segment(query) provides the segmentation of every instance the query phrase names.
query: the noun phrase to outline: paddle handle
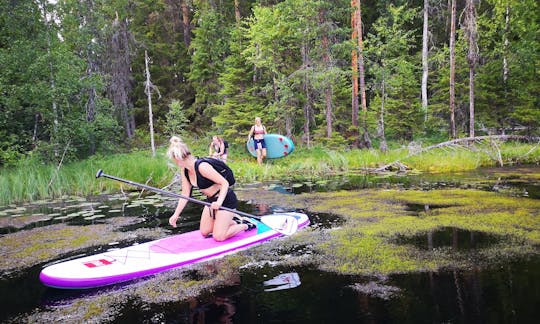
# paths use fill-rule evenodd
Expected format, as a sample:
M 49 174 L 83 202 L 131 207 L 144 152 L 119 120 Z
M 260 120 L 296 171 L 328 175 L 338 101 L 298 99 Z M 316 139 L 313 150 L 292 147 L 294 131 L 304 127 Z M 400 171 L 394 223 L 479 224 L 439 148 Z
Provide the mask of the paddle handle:
M 139 183 L 129 180 L 106 174 L 101 168 L 96 174 L 96 178 L 104 177 L 107 178 L 142 188 L 165 195 L 177 198 L 181 198 L 186 200 L 206 206 L 211 206 L 211 203 L 203 201 L 176 193 L 168 191 L 162 189 Z M 240 215 L 260 220 L 260 217 L 243 212 L 233 209 L 222 206 L 218 209 L 224 210 Z

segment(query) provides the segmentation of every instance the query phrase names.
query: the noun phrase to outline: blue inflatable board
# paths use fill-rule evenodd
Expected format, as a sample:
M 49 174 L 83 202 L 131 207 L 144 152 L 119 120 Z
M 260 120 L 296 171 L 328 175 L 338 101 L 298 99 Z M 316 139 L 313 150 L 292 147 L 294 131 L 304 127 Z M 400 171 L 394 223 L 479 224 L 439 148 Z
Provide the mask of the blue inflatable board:
M 288 155 L 293 152 L 294 148 L 294 144 L 292 140 L 285 136 L 278 134 L 265 134 L 264 137 L 267 150 L 267 158 L 280 158 Z M 253 139 L 250 139 L 246 144 L 247 149 L 252 156 L 256 157 L 257 155 Z

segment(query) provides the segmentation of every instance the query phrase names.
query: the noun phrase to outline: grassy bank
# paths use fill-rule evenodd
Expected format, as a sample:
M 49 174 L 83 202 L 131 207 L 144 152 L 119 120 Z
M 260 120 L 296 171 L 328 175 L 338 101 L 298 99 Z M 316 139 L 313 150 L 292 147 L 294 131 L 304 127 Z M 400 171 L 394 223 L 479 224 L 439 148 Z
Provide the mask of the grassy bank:
M 361 169 L 374 168 L 396 161 L 403 163 L 417 171 L 444 172 L 471 170 L 480 167 L 497 166 L 500 160 L 505 164 L 540 164 L 540 149 L 538 145 L 518 143 L 503 143 L 495 150 L 489 147 L 478 145 L 474 150 L 456 149 L 439 149 L 412 156 L 407 148 L 396 148 L 387 153 L 382 153 L 377 150 L 334 150 L 321 147 L 307 148 L 299 146 L 293 154 L 281 159 L 267 160 L 263 166 L 257 165 L 256 160 L 248 154 L 243 146 L 232 146 L 230 150 L 229 164 L 235 173 L 238 182 L 245 183 L 277 179 L 303 179 L 313 177 L 324 177 L 342 173 L 354 172 Z M 99 168 L 111 175 L 159 187 L 163 187 L 171 183 L 176 167 L 165 158 L 165 148 L 160 148 L 154 158 L 149 151 L 139 151 L 131 153 L 97 157 L 82 161 L 60 165 L 44 165 L 31 159 L 22 162 L 18 167 L 0 170 L 0 206 L 18 202 L 74 195 L 82 196 L 131 189 L 124 184 L 110 180 L 94 178 Z M 195 155 L 203 156 L 207 154 L 207 143 L 189 143 Z

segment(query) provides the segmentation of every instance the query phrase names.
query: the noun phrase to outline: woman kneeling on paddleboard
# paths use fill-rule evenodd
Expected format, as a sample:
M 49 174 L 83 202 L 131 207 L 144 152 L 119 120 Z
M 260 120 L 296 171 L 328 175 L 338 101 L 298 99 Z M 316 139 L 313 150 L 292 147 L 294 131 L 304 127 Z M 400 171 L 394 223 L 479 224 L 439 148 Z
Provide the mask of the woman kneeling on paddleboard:
M 177 136 L 173 136 L 170 140 L 170 145 L 166 155 L 171 159 L 182 169 L 181 176 L 181 192 L 183 196 L 190 196 L 193 187 L 198 187 L 201 193 L 207 197 L 207 202 L 212 204 L 209 206 L 205 206 L 201 216 L 200 229 L 202 235 L 207 236 L 211 234 L 216 241 L 223 241 L 233 236 L 242 231 L 254 229 L 256 225 L 246 220 L 242 223 L 238 224 L 233 218 L 235 214 L 229 211 L 218 209 L 222 206 L 232 209 L 236 209 L 238 201 L 236 195 L 229 187 L 229 183 L 209 162 L 202 162 L 196 163 L 197 159 L 192 155 L 187 145 Z M 174 214 L 169 219 L 169 224 L 175 227 L 178 219 L 182 211 L 187 203 L 186 199 L 180 198 Z

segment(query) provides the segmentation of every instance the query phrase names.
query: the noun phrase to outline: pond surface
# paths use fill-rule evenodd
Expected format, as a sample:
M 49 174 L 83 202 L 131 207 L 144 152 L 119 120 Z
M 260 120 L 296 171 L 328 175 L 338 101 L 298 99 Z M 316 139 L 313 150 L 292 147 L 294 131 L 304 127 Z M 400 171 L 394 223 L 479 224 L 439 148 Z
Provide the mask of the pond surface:
M 536 255 L 499 264 L 456 271 L 445 270 L 378 277 L 342 275 L 319 270 L 314 266 L 284 266 L 268 262 L 255 265 L 245 265 L 238 270 L 237 275 L 222 287 L 186 300 L 150 303 L 132 295 L 101 311 L 110 313 L 105 322 L 118 323 L 406 323 L 534 323 L 540 315 L 540 256 Z M 117 227 L 128 235 L 121 240 L 79 249 L 59 255 L 52 262 L 101 252 L 110 249 L 140 243 L 145 240 L 128 234 L 143 229 L 159 229 L 170 235 L 197 229 L 200 207 L 190 203 L 182 215 L 181 227 L 173 230 L 168 227 L 167 220 L 173 211 L 174 203 L 155 196 L 139 197 L 133 194 L 96 197 L 89 199 L 69 198 L 55 202 L 44 201 L 22 206 L 6 206 L 0 209 L 0 235 L 4 236 L 59 224 L 78 227 L 109 222 L 127 216 L 134 220 Z M 268 184 L 269 189 L 291 194 L 314 191 L 328 191 L 374 187 L 394 187 L 432 189 L 442 187 L 471 188 L 502 192 L 511 196 L 539 199 L 540 180 L 531 180 L 528 175 L 539 171 L 534 168 L 509 168 L 450 175 L 393 176 L 382 179 L 359 175 L 298 183 L 278 183 Z M 11 272 L 4 272 L 0 278 L 0 322 L 48 322 L 61 321 L 52 312 L 82 301 L 93 300 L 116 292 L 120 293 L 138 284 L 134 282 L 103 289 L 66 291 L 44 287 L 37 277 L 46 262 Z M 421 249 L 451 248 L 460 253 L 487 246 L 501 239 L 479 232 L 467 231 L 447 227 L 415 237 L 395 238 L 402 244 L 411 244 Z M 312 228 L 338 228 L 343 220 L 335 215 L 312 213 L 308 209 Z M 289 211 L 287 206 L 252 205 L 243 201 L 238 209 L 259 215 L 276 211 Z M 413 214 L 445 207 L 433 205 L 409 205 L 408 210 Z M 88 322 L 102 322 L 89 318 Z M 248 185 L 241 190 L 250 190 Z
M 446 188 L 476 189 L 495 192 L 500 192 L 519 197 L 528 197 L 540 200 L 540 180 L 538 176 L 538 168 L 532 167 L 505 167 L 503 168 L 487 168 L 470 171 L 435 174 L 424 173 L 418 174 L 399 174 L 394 173 L 383 176 L 362 173 L 356 174 L 339 175 L 326 179 L 313 179 L 302 182 L 284 182 L 272 184 L 269 189 L 282 193 L 299 194 L 297 193 L 374 188 L 396 188 L 428 190 Z

